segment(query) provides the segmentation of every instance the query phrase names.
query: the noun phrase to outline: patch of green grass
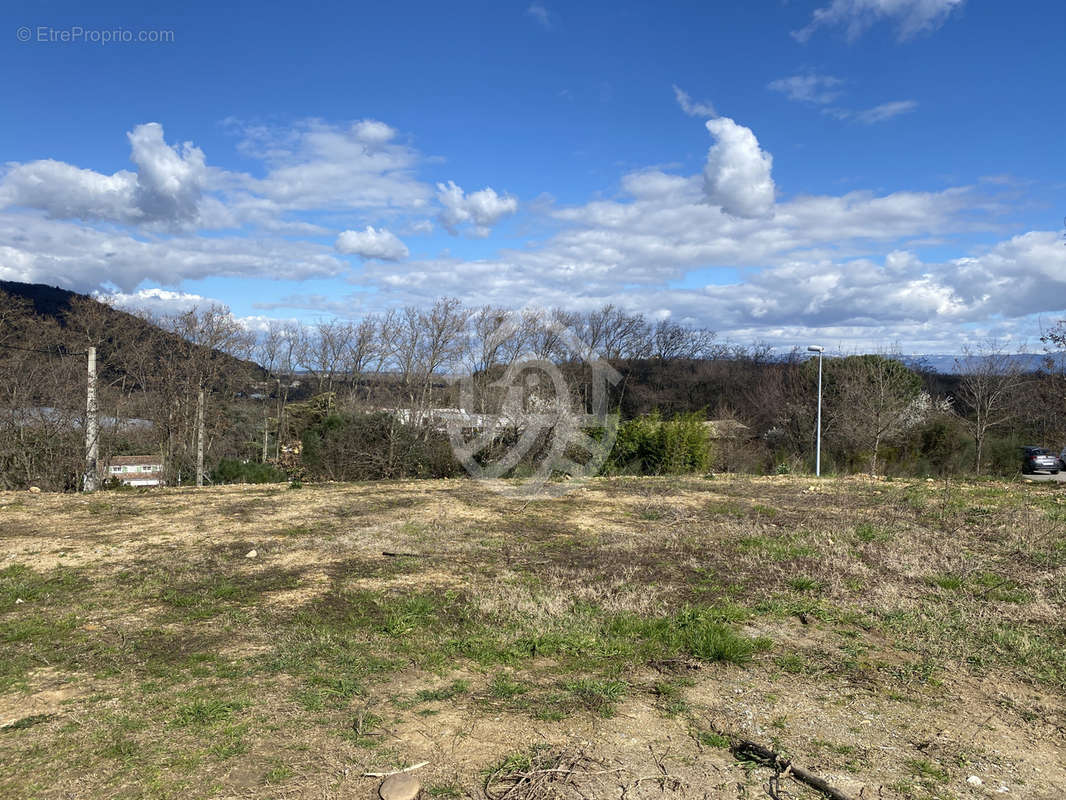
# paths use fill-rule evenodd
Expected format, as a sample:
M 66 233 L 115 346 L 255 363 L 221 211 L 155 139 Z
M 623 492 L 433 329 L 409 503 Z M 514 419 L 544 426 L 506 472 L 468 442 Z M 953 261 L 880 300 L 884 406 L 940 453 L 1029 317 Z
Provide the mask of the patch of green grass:
M 295 771 L 286 765 L 278 763 L 265 773 L 264 777 L 264 781 L 269 784 L 274 784 L 281 783 L 294 776 Z
M 931 575 L 927 581 L 932 585 L 948 591 L 956 591 L 962 589 L 964 585 L 964 579 L 958 575 L 950 574 Z
M 499 699 L 511 699 L 529 692 L 529 686 L 519 681 L 514 680 L 512 676 L 502 673 L 497 673 L 493 678 L 488 688 L 488 694 L 492 697 Z
M 892 532 L 886 528 L 867 522 L 858 524 L 855 528 L 855 535 L 858 540 L 865 543 L 886 542 L 891 540 L 893 536 Z
M 174 724 L 183 727 L 205 727 L 213 725 L 229 720 L 234 713 L 248 707 L 243 701 L 209 698 L 211 699 L 196 699 L 181 705 L 177 709 L 173 719 Z
M 449 783 L 435 783 L 427 784 L 424 790 L 429 797 L 446 799 L 463 797 L 463 790 L 459 784 L 447 782 Z
M 808 576 L 797 576 L 788 580 L 788 584 L 794 591 L 807 593 L 820 591 L 822 587 L 822 582 Z
M 128 737 L 122 734 L 118 734 L 105 743 L 98 751 L 102 756 L 120 761 L 127 761 L 138 756 L 139 752 L 139 747 L 137 743 Z
M 209 748 L 209 752 L 220 760 L 225 760 L 244 753 L 248 751 L 249 746 L 244 736 L 247 731 L 247 725 L 227 725 L 212 734 L 212 742 Z
M 909 759 L 906 763 L 908 770 L 925 786 L 945 783 L 950 779 L 950 775 L 944 767 L 927 759 L 919 759 Z
M 680 686 L 675 682 L 659 680 L 655 682 L 651 689 L 652 694 L 656 696 L 658 705 L 667 715 L 674 716 L 689 711 L 689 706 L 682 693 Z
M 446 686 L 433 690 L 421 690 L 416 693 L 415 699 L 420 702 L 447 701 L 468 693 L 470 689 L 470 681 L 459 679 L 453 681 Z
M 605 680 L 590 678 L 582 678 L 565 684 L 563 688 L 572 695 L 585 709 L 599 713 L 602 717 L 611 717 L 615 715 L 617 703 L 624 699 L 629 686 L 624 682 L 617 680 Z
M 2 731 L 7 732 L 12 732 L 27 729 L 39 724 L 47 722 L 54 718 L 55 714 L 37 714 L 24 717 L 3 728 Z
M 804 674 L 814 671 L 814 667 L 805 655 L 794 653 L 785 653 L 777 656 L 774 661 L 780 668 L 786 672 L 793 674 Z
M 983 572 L 963 577 L 952 573 L 936 574 L 928 577 L 926 582 L 946 591 L 965 593 L 976 599 L 997 602 L 1003 602 L 1017 604 L 1028 602 L 1030 596 L 1016 581 L 993 572 Z
M 746 517 L 748 512 L 739 502 L 732 500 L 725 500 L 723 501 L 715 501 L 708 503 L 705 507 L 705 512 L 710 515 L 715 516 L 724 516 L 740 518 Z
M 700 731 L 697 736 L 699 742 L 705 746 L 723 749 L 729 749 L 731 745 L 730 739 L 714 731 Z
M 0 570 L 0 613 L 9 611 L 25 605 L 36 604 L 55 605 L 69 601 L 89 586 L 89 580 L 86 571 L 67 567 L 59 567 L 47 572 L 40 572 L 21 564 L 13 564 Z
M 1030 598 L 1029 594 L 1016 581 L 992 572 L 982 572 L 972 578 L 970 591 L 973 596 L 985 600 L 1019 604 L 1028 602 Z

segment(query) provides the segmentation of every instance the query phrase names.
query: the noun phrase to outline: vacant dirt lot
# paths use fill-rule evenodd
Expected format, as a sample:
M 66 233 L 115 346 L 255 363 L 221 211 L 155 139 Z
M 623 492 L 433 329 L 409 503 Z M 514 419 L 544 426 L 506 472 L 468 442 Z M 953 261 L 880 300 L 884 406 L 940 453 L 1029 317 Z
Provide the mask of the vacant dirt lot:
M 717 477 L 596 480 L 560 499 L 516 502 L 469 481 L 101 492 L 93 496 L 0 493 L 0 796 L 15 798 L 145 797 L 370 798 L 379 783 L 364 772 L 385 772 L 426 761 L 416 772 L 428 797 L 678 797 L 739 798 L 819 796 L 784 777 L 774 790 L 771 769 L 736 760 L 728 745 L 743 737 L 776 749 L 855 798 L 1065 797 L 1066 784 L 1066 500 L 1059 485 Z

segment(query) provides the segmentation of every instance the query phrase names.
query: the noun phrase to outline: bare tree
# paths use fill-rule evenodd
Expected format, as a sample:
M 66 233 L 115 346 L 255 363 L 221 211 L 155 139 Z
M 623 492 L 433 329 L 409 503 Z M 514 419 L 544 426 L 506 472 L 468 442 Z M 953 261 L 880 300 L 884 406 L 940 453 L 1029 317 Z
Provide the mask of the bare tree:
M 708 358 L 715 356 L 716 334 L 711 330 L 688 328 L 666 318 L 657 323 L 651 333 L 650 346 L 650 356 L 659 360 Z
M 826 364 L 828 404 L 831 408 L 831 430 L 846 447 L 869 455 L 870 474 L 877 474 L 879 452 L 883 444 L 914 425 L 916 404 L 921 393 L 921 379 L 900 361 L 881 355 L 861 355 L 829 360 Z
M 216 430 L 221 422 L 221 415 L 218 409 L 201 410 L 200 391 L 204 392 L 204 408 L 210 407 L 212 394 L 232 394 L 234 381 L 244 377 L 234 373 L 231 361 L 224 360 L 226 355 L 241 359 L 250 357 L 254 346 L 254 336 L 234 319 L 228 308 L 217 304 L 161 318 L 160 325 L 173 336 L 163 356 L 165 360 L 162 378 L 158 385 L 163 399 L 160 420 L 167 435 L 167 462 L 173 478 L 190 465 L 192 454 L 198 450 L 197 441 L 207 435 L 208 420 Z
M 962 359 L 956 361 L 961 377 L 957 392 L 957 398 L 965 408 L 960 410 L 960 419 L 975 442 L 975 472 L 981 474 L 983 449 L 989 431 L 1012 420 L 1018 412 L 1018 390 L 1023 382 L 1023 377 L 1015 361 L 994 342 L 989 341 L 975 350 L 967 346 Z

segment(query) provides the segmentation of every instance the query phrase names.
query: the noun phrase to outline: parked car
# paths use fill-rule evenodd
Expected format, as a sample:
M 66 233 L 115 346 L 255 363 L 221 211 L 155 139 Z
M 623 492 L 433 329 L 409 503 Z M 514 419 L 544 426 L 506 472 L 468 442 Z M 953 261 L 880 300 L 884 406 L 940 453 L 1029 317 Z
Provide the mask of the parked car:
M 1038 471 L 1046 471 L 1056 475 L 1059 471 L 1061 465 L 1060 458 L 1044 448 L 1038 447 L 1023 447 L 1022 472 L 1028 474 L 1034 473 Z
M 1063 449 L 1059 456 L 1060 470 L 1066 470 L 1066 448 Z

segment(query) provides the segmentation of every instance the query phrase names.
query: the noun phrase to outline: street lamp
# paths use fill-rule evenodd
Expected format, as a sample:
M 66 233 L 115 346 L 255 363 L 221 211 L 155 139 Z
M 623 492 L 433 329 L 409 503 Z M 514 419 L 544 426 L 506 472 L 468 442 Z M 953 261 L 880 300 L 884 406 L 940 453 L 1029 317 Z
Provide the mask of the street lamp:
M 808 346 L 807 351 L 818 353 L 818 396 L 816 438 L 816 476 L 820 476 L 820 454 L 821 432 L 822 381 L 822 355 L 824 350 L 824 346 Z

